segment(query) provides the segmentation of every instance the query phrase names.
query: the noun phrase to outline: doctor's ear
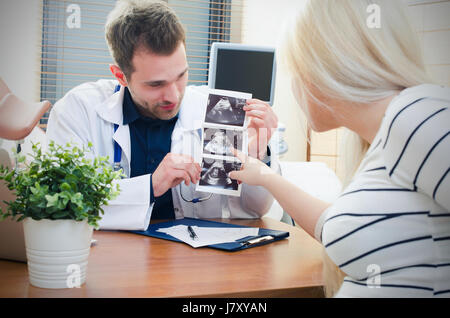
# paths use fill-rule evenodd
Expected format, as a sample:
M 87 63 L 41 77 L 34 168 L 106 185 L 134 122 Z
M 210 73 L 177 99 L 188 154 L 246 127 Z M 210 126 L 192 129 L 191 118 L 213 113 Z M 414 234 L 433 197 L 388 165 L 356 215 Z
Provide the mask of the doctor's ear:
M 110 70 L 113 75 L 119 82 L 121 86 L 128 86 L 127 80 L 125 75 L 119 66 L 112 64 L 109 65 Z

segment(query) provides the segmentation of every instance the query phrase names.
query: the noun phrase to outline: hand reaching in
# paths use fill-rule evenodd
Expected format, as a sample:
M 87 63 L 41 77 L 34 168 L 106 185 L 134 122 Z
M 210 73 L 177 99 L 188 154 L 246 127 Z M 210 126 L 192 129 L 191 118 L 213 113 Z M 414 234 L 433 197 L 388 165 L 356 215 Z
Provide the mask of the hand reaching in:
M 257 159 L 247 156 L 241 152 L 233 148 L 234 155 L 242 162 L 241 171 L 233 171 L 229 173 L 229 177 L 244 183 L 251 185 L 265 186 L 270 180 L 271 175 L 273 176 L 275 172 L 269 167 L 264 163 Z

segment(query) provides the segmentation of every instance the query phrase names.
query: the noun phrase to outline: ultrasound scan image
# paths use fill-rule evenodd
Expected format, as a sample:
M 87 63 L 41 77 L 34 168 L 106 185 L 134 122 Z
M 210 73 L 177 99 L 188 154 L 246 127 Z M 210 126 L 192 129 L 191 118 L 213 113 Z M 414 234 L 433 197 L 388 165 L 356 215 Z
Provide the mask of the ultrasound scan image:
M 228 161 L 221 159 L 203 158 L 202 167 L 201 178 L 199 184 L 202 186 L 209 186 L 222 189 L 229 190 L 238 190 L 238 185 L 237 181 L 232 179 L 228 177 L 228 173 L 236 170 L 240 170 L 241 164 L 238 162 Z
M 244 126 L 245 116 L 245 112 L 243 108 L 246 103 L 245 99 L 231 97 L 211 94 L 209 96 L 205 120 L 206 123 L 210 123 L 227 125 L 231 125 L 240 127 Z
M 204 128 L 204 153 L 209 154 L 221 155 L 226 156 L 232 156 L 234 155 L 232 151 L 233 148 L 242 151 L 242 143 L 243 135 L 242 131 L 228 130 L 224 129 L 208 128 Z

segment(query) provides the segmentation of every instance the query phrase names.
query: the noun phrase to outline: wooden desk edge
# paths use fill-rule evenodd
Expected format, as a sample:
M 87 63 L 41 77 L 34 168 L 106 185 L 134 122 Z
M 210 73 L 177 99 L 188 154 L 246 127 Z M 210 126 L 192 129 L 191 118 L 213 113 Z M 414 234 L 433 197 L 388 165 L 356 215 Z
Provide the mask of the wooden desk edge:
M 267 289 L 252 289 L 243 291 L 231 292 L 224 291 L 215 293 L 210 293 L 210 291 L 203 294 L 201 292 L 188 295 L 183 292 L 177 295 L 171 295 L 163 296 L 163 298 L 187 298 L 185 297 L 194 298 L 289 298 L 312 297 L 324 297 L 323 288 L 321 285 L 310 284 L 310 285 L 294 287 Z M 259 220 L 263 226 L 268 226 L 269 228 L 273 225 L 276 225 L 276 228 L 282 230 L 292 230 L 291 226 L 271 219 L 264 218 Z M 256 220 L 221 220 L 237 224 L 248 225 Z M 42 292 L 42 297 L 48 297 L 46 292 Z M 3 262 L 0 262 L 0 267 L 4 266 Z M 16 263 L 25 266 L 27 264 L 20 263 Z M 15 268 L 23 267 L 15 265 Z M 25 293 L 23 297 L 27 297 Z
M 215 294 L 210 294 L 191 296 L 179 296 L 174 298 L 187 298 L 185 297 L 194 298 L 324 298 L 325 296 L 323 286 L 312 286 L 310 287 L 304 287 L 283 289 L 267 290 L 262 291 L 258 290 L 242 292 L 235 293 Z

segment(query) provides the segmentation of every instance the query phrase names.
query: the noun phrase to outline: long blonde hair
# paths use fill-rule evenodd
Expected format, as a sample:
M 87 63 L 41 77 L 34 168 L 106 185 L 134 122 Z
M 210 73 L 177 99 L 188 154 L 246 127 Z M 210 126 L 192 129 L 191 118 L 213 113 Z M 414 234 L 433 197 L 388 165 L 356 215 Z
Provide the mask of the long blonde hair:
M 333 105 L 326 104 L 315 96 L 308 87 L 318 88 L 321 94 L 329 99 L 368 104 L 393 95 L 395 92 L 430 81 L 426 72 L 418 39 L 406 15 L 402 0 L 305 0 L 303 7 L 288 26 L 285 39 L 281 48 L 281 55 L 294 79 L 299 83 L 298 102 L 306 106 L 309 99 L 333 111 Z M 347 151 L 345 161 L 349 163 L 346 168 L 346 180 L 344 184 L 348 182 L 368 149 L 369 144 L 355 133 L 350 133 L 351 139 L 352 151 Z M 324 263 L 323 270 L 326 296 L 332 296 L 340 287 L 345 276 L 326 254 L 324 249 Z M 373 26 L 368 20 L 374 7 L 380 11 L 380 24 Z

